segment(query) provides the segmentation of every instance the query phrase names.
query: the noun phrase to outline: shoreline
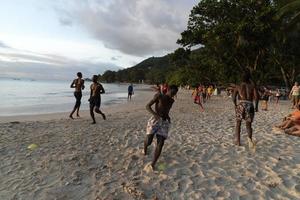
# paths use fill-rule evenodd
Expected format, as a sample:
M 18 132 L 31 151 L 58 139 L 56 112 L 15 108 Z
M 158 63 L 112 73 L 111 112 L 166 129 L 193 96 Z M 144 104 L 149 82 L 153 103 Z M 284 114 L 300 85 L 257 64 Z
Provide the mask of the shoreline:
M 140 88 L 135 88 L 135 93 L 132 97 L 132 102 L 131 102 L 126 99 L 121 100 L 117 102 L 113 100 L 102 105 L 101 104 L 101 109 L 110 113 L 112 112 L 115 113 L 119 111 L 121 112 L 128 109 L 126 106 L 127 105 L 131 108 L 132 108 L 131 104 L 138 105 L 145 101 L 145 97 L 149 102 L 152 94 L 154 95 L 154 91 L 149 88 L 152 86 L 148 85 L 140 85 Z M 0 116 L 0 124 L 4 123 L 15 122 L 41 121 L 53 120 L 58 119 L 69 119 L 69 115 L 72 109 L 72 107 L 70 107 L 70 111 L 68 112 L 55 112 L 51 113 L 31 114 L 12 115 L 6 116 Z M 81 110 L 80 111 L 80 118 L 78 118 L 74 117 L 75 120 L 82 118 L 86 118 L 90 117 L 89 110 L 87 109 L 83 109 Z M 112 103 L 112 102 L 116 102 L 117 103 Z

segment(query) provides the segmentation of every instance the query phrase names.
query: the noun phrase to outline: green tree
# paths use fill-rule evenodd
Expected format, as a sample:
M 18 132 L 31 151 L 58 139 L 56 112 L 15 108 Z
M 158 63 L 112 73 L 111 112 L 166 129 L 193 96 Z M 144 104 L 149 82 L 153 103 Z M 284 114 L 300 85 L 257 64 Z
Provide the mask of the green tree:
M 178 43 L 187 47 L 192 47 L 198 45 L 202 45 L 210 51 L 211 55 L 220 65 L 224 67 L 233 68 L 237 71 L 241 72 L 246 70 L 250 70 L 254 74 L 262 68 L 264 68 L 263 61 L 266 55 L 266 51 L 272 40 L 273 17 L 276 10 L 272 6 L 271 1 L 234 0 L 220 1 L 208 0 L 204 0 L 192 9 L 189 19 L 187 30 L 182 33 Z

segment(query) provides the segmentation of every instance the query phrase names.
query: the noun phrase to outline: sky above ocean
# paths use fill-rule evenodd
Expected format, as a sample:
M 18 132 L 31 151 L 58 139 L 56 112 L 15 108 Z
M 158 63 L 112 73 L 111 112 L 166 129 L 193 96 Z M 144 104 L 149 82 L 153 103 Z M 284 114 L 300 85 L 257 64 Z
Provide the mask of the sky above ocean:
M 161 56 L 169 53 L 179 47 L 176 43 L 182 31 L 186 29 L 189 13 L 193 6 L 197 4 L 198 0 L 80 0 L 1 0 L 0 13 L 0 77 L 10 77 L 44 79 L 68 79 L 81 70 L 88 78 L 93 74 L 103 73 L 106 69 L 116 70 L 132 66 L 151 56 Z

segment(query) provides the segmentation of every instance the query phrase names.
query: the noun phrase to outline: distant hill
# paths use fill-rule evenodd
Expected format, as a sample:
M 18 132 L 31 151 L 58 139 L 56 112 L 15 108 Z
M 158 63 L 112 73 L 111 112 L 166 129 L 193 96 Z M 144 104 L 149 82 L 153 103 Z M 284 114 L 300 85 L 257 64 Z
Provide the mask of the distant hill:
M 101 77 L 101 81 L 110 82 L 133 82 L 137 83 L 142 81 L 150 83 L 160 82 L 164 82 L 165 80 L 165 75 L 172 67 L 171 56 L 169 55 L 165 55 L 167 56 L 159 57 L 151 57 L 144 60 L 138 64 L 132 67 L 124 69 L 117 71 L 118 72 L 107 70 Z

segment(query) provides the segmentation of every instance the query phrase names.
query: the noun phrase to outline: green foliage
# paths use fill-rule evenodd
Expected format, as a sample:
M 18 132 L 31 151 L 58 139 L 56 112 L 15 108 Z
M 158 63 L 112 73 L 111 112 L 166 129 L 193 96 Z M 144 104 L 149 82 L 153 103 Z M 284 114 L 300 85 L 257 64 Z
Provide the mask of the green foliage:
M 167 82 L 179 85 L 195 85 L 199 83 L 214 83 L 219 84 L 236 83 L 240 81 L 241 73 L 248 70 L 252 73 L 253 81 L 258 84 L 281 84 L 284 82 L 289 87 L 300 73 L 300 51 L 300 38 L 299 34 L 300 28 L 295 21 L 295 16 L 300 11 L 299 1 L 292 0 L 288 1 L 278 0 L 273 1 L 269 0 L 201 0 L 191 11 L 188 22 L 187 29 L 181 33 L 181 37 L 177 42 L 183 46 L 170 54 L 162 57 L 152 57 L 147 59 L 133 67 L 115 72 L 108 71 L 103 74 L 101 79 L 110 82 L 114 81 L 127 82 L 138 82 L 142 80 L 149 83 L 156 83 Z M 290 25 L 293 20 L 293 26 Z

